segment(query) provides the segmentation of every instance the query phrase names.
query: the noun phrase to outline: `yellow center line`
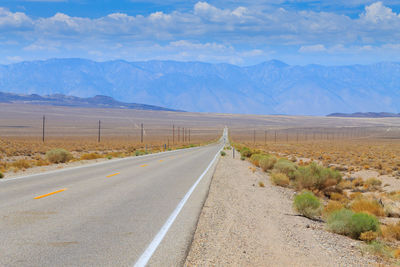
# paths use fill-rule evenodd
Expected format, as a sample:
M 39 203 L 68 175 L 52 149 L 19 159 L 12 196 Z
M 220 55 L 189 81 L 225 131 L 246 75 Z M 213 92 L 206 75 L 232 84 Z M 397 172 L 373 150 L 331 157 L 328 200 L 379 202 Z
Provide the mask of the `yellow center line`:
M 159 162 L 163 162 L 163 160 L 159 160 Z
M 121 174 L 119 173 L 120 172 L 116 173 L 106 176 L 108 178 Z
M 145 167 L 149 165 L 146 164 L 142 164 L 144 165 L 140 165 L 140 167 Z
M 50 193 L 35 197 L 34 199 L 38 199 L 42 198 L 55 194 L 62 192 L 68 189 L 66 188 L 56 191 Z

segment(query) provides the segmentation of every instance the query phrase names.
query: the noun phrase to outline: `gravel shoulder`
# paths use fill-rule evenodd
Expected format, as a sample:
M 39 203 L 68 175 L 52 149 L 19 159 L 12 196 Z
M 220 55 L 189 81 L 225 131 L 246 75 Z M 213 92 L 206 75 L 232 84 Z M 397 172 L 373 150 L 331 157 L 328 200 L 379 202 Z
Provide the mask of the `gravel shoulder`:
M 193 241 L 184 266 L 328 266 L 368 266 L 380 264 L 375 258 L 369 255 L 362 255 L 360 248 L 363 243 L 349 238 L 326 231 L 324 223 L 312 221 L 296 215 L 292 208 L 292 201 L 294 194 L 292 190 L 271 185 L 267 175 L 258 170 L 254 172 L 250 169 L 252 165 L 246 161 L 241 161 L 236 154 L 236 159 L 232 159 L 232 151 L 226 151 L 228 155 L 220 159 L 211 184 L 208 197 L 201 213 Z M 258 186 L 260 181 L 264 183 L 265 187 Z

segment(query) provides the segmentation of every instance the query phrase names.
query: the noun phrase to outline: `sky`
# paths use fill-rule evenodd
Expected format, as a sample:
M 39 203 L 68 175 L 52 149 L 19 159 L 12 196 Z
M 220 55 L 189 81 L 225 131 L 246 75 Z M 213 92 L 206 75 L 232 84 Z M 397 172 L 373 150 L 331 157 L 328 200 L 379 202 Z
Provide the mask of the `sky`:
M 385 61 L 400 61 L 400 0 L 375 1 L 363 0 L 339 0 L 333 1 L 303 0 L 271 0 L 267 1 L 255 0 L 248 1 L 238 0 L 180 1 L 170 0 L 28 0 L 0 0 L 0 64 L 10 64 L 23 61 L 42 60 L 50 58 L 85 58 L 97 61 L 120 60 L 134 61 L 155 60 L 199 61 L 215 63 L 228 63 L 243 66 L 256 64 L 273 59 L 280 60 L 293 65 L 305 65 L 310 64 L 333 65 L 368 64 Z

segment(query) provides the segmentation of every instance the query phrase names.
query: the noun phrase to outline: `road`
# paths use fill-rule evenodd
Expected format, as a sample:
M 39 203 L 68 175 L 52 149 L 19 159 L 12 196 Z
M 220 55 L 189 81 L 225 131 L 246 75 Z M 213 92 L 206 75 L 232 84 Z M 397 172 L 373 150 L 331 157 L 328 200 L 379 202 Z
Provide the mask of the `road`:
M 179 265 L 182 261 L 196 225 L 197 219 L 207 192 L 209 182 L 219 151 L 223 145 L 223 137 L 219 143 L 207 146 L 118 160 L 71 169 L 10 180 L 0 180 L 0 266 L 113 266 L 174 265 Z M 192 188 L 193 194 L 188 193 Z

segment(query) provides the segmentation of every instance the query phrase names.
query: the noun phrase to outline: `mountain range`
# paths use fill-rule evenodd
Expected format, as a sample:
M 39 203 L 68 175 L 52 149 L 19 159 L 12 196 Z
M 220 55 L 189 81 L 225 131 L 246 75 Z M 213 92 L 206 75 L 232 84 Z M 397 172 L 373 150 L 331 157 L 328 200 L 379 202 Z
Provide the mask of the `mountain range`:
M 397 113 L 377 112 L 358 112 L 354 113 L 350 113 L 352 114 L 346 113 L 334 113 L 326 115 L 329 117 L 346 117 L 365 118 L 385 118 L 396 117 L 400 117 L 400 113 L 395 114 Z
M 21 94 L 34 94 L 45 95 L 60 94 L 87 98 L 99 95 L 111 96 L 118 101 L 140 103 L 165 107 L 172 109 L 201 112 L 261 114 L 316 115 L 324 115 L 337 112 L 345 113 L 362 112 L 385 112 L 400 113 L 400 63 L 388 62 L 368 65 L 332 66 L 311 65 L 303 66 L 292 66 L 276 60 L 269 61 L 256 65 L 244 67 L 228 64 L 214 64 L 198 62 L 156 61 L 137 62 L 117 61 L 96 62 L 84 59 L 48 59 L 50 60 L 24 62 L 7 65 L 0 65 L 0 91 Z
M 179 111 L 157 106 L 143 104 L 133 103 L 126 103 L 118 101 L 112 98 L 107 96 L 97 95 L 93 97 L 86 98 L 82 98 L 73 96 L 66 96 L 61 94 L 57 94 L 42 96 L 35 94 L 25 95 L 27 94 L 20 94 L 8 93 L 0 92 L 0 103 L 19 103 L 41 105 L 63 106 L 76 107 L 101 108 L 110 108 L 127 109 L 146 110 L 169 111 Z

